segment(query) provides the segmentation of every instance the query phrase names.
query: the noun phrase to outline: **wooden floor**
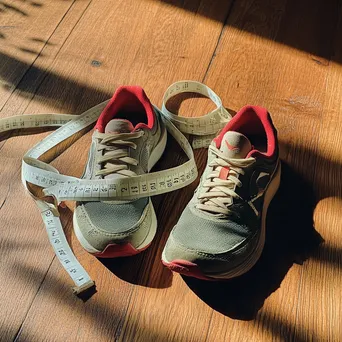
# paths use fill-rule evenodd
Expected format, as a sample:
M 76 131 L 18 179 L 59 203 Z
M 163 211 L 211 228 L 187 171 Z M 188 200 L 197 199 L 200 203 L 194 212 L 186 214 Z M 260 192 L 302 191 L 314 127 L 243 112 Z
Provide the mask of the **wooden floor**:
M 102 262 L 83 251 L 72 232 L 72 202 L 62 213 L 64 225 L 76 254 L 97 283 L 97 293 L 85 303 L 73 296 L 70 290 L 70 282 L 53 253 L 35 204 L 25 193 L 20 180 L 21 159 L 26 150 L 48 133 L 0 139 L 0 341 L 214 341 L 342 341 L 342 63 L 342 5 L 340 0 L 184 0 L 16 0 L 0 0 L 0 117 L 23 113 L 62 112 L 78 113 L 108 98 L 120 84 L 141 84 L 154 103 L 160 106 L 163 92 L 174 80 L 189 79 L 203 81 L 221 96 L 226 107 L 235 110 L 248 103 L 268 107 L 278 130 L 283 164 L 282 185 L 269 210 L 266 247 L 260 260 L 250 272 L 228 283 L 209 283 L 184 278 L 165 269 L 160 260 L 162 250 L 169 233 L 192 194 L 196 184 L 176 192 L 154 198 L 159 224 L 158 233 L 151 247 L 139 256 Z M 63 173 L 80 176 L 86 161 L 89 132 L 52 163 Z M 179 152 L 177 145 L 172 140 L 158 168 L 168 168 Z M 207 107 L 201 102 L 193 101 L 185 107 L 184 115 L 203 115 Z M 199 149 L 196 153 L 199 168 L 203 170 L 207 151 Z

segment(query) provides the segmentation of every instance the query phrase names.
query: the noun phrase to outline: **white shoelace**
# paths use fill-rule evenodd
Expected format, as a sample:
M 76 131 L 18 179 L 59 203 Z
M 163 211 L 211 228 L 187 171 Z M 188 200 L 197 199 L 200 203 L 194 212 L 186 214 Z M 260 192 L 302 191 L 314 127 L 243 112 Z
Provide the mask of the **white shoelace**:
M 198 196 L 200 203 L 196 205 L 198 209 L 214 213 L 227 215 L 230 213 L 229 206 L 233 203 L 232 198 L 241 198 L 235 191 L 236 186 L 241 188 L 242 184 L 239 179 L 239 175 L 244 175 L 244 169 L 255 162 L 255 158 L 237 159 L 232 159 L 225 156 L 223 152 L 210 144 L 209 149 L 216 157 L 208 166 L 212 168 L 212 172 L 209 173 L 203 183 L 202 187 L 206 188 L 205 192 Z M 223 179 L 219 178 L 220 171 L 224 167 L 229 169 L 227 179 Z
M 138 147 L 132 140 L 140 138 L 145 133 L 142 131 L 136 131 L 138 132 L 126 133 L 103 133 L 95 132 L 95 138 L 99 140 L 97 152 L 102 154 L 96 158 L 96 163 L 101 165 L 101 169 L 96 172 L 96 176 L 104 176 L 115 173 L 130 177 L 138 175 L 127 167 L 130 165 L 137 166 L 139 161 L 129 156 L 129 147 L 135 149 Z

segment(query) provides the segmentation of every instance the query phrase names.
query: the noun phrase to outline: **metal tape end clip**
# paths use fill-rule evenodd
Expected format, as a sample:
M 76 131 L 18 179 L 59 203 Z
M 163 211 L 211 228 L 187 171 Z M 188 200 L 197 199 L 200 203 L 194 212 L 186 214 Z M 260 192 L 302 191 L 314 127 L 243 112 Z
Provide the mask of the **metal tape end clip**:
M 90 280 L 84 284 L 80 286 L 76 286 L 72 288 L 73 293 L 78 297 L 84 301 L 86 301 L 92 297 L 97 291 L 96 290 L 96 285 L 94 281 Z

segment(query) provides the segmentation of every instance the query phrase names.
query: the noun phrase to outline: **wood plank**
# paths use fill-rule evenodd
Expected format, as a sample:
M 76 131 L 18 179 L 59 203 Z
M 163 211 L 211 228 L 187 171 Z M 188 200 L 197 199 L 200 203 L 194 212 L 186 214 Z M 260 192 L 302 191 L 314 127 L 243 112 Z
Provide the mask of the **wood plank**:
M 340 219 L 341 203 L 340 151 L 341 57 L 337 34 L 334 61 L 329 61 L 332 51 L 325 37 L 332 37 L 337 20 L 337 3 L 281 1 L 273 2 L 245 0 L 236 2 L 205 81 L 223 98 L 227 106 L 236 110 L 247 102 L 269 107 L 279 132 L 282 159 L 286 162 L 283 169 L 282 187 L 270 209 L 266 249 L 258 265 L 246 275 L 226 284 L 209 284 L 171 274 L 160 264 L 160 254 L 170 231 L 192 194 L 195 183 L 186 189 L 153 199 L 158 210 L 159 232 L 151 248 L 139 256 L 104 263 L 107 268 L 82 250 L 71 232 L 71 206 L 63 211 L 63 218 L 69 238 L 81 261 L 97 281 L 99 292 L 85 304 L 74 298 L 70 292 L 68 279 L 53 256 L 34 204 L 23 192 L 20 182 L 20 159 L 27 147 L 42 138 L 44 134 L 18 139 L 14 138 L 0 145 L 1 171 L 0 177 L 1 251 L 0 275 L 7 283 L 0 287 L 0 295 L 4 302 L 1 317 L 0 339 L 8 340 L 16 336 L 22 341 L 51 340 L 103 340 L 210 341 L 337 340 L 342 334 L 338 315 L 340 311 L 341 255 Z M 85 7 L 75 9 L 70 21 L 83 16 L 68 39 L 60 30 L 50 38 L 61 42 L 47 47 L 53 56 L 46 64 L 40 57 L 20 83 L 10 75 L 3 79 L 17 85 L 17 89 L 5 106 L 0 115 L 8 115 L 24 111 L 36 112 L 49 111 L 79 112 L 110 96 L 117 85 L 124 83 L 137 83 L 143 85 L 154 102 L 159 104 L 163 91 L 173 81 L 185 78 L 202 80 L 219 36 L 226 9 L 223 4 L 200 1 L 198 14 L 192 13 L 198 2 L 167 1 L 118 1 L 113 5 L 103 0 L 91 4 L 84 14 Z M 81 175 L 91 134 L 87 134 L 54 162 L 62 173 Z M 319 201 L 315 211 L 315 226 L 327 242 L 302 266 L 291 264 L 301 262 L 319 241 L 319 237 L 312 228 L 314 189 Z M 168 150 L 159 167 L 170 166 L 178 152 L 177 146 L 171 141 Z M 8 65 L 16 65 L 20 61 L 8 53 L 3 53 L 0 59 Z M 205 161 L 206 151 L 196 151 L 196 157 L 201 169 Z M 203 112 L 204 104 L 191 102 L 195 115 Z M 30 62 L 21 57 L 19 70 L 30 68 Z M 34 297 L 34 301 L 19 332 L 19 326 Z M 20 215 L 16 216 L 13 210 L 22 202 Z M 79 163 L 72 162 L 77 154 Z M 65 34 L 71 28 L 66 23 Z M 179 24 L 170 30 L 172 23 Z
M 196 296 L 190 291 L 179 275 L 173 275 L 163 267 L 160 260 L 162 250 L 165 244 L 168 233 L 175 223 L 190 198 L 197 184 L 195 183 L 182 190 L 165 195 L 157 213 L 159 230 L 153 244 L 149 249 L 139 271 L 140 279 L 138 283 L 144 286 L 136 289 L 133 294 L 125 321 L 124 330 L 120 340 L 125 341 L 129 340 L 142 341 L 154 340 L 161 341 L 184 341 L 204 341 L 207 335 L 207 331 L 211 315 L 211 309 L 202 302 L 197 300 Z M 203 115 L 210 107 L 210 102 L 204 103 L 196 99 L 186 104 L 182 109 L 182 113 L 191 116 Z M 215 9 L 217 14 L 216 20 L 222 21 L 230 7 L 227 3 L 223 9 L 217 4 Z M 198 166 L 203 171 L 206 151 L 202 150 L 195 153 Z M 204 14 L 209 11 L 204 9 L 197 14 Z M 206 7 L 210 6 L 208 2 L 204 2 Z M 167 149 L 172 153 L 174 147 Z M 163 289 L 156 292 L 155 288 Z M 206 77 L 204 73 L 200 79 Z M 178 161 L 185 161 L 181 157 Z M 201 36 L 198 32 L 195 36 Z M 187 112 L 191 108 L 191 113 Z
M 0 54 L 2 63 L 0 65 L 0 109 L 1 109 L 15 89 L 18 84 L 29 68 L 34 63 L 38 56 L 42 59 L 49 58 L 51 49 L 54 49 L 54 42 L 46 43 L 55 31 L 68 11 L 74 6 L 73 2 L 65 1 L 18 1 L 14 2 L 6 1 L 2 1 L 0 5 Z M 3 59 L 2 54 L 13 56 L 13 59 Z M 25 63 L 18 63 L 17 60 L 23 61 Z
M 307 326 L 305 319 L 297 326 L 297 315 L 302 267 L 292 264 L 303 260 L 308 252 L 320 242 L 319 235 L 312 229 L 313 203 L 313 184 L 316 162 L 316 154 L 322 118 L 325 112 L 324 102 L 326 98 L 327 68 L 322 56 L 331 55 L 330 46 L 323 41 L 334 34 L 334 25 L 330 21 L 336 22 L 336 2 L 327 4 L 318 1 L 302 3 L 291 1 L 266 2 L 262 1 L 237 1 L 229 18 L 214 60 L 211 65 L 206 82 L 223 95 L 224 103 L 235 110 L 247 103 L 261 105 L 269 108 L 278 131 L 281 148 L 281 156 L 287 165 L 283 170 L 282 186 L 277 197 L 271 207 L 268 219 L 267 240 L 265 250 L 260 261 L 252 271 L 224 286 L 205 286 L 194 289 L 201 292 L 201 297 L 219 311 L 214 312 L 207 341 L 265 341 L 284 340 L 307 341 L 306 337 L 314 335 L 324 341 L 327 336 L 322 330 Z M 291 36 L 292 44 L 298 48 L 303 46 L 304 52 L 278 42 L 289 41 Z M 324 31 L 320 35 L 321 39 L 314 39 L 310 32 Z M 251 319 L 255 316 L 254 320 L 250 322 L 239 321 L 243 319 Z M 306 28 L 299 31 L 295 40 L 294 35 L 301 27 Z M 331 15 L 317 16 L 323 12 Z M 311 316 L 317 314 L 312 309 Z M 323 237 L 325 231 L 319 230 Z
M 178 1 L 179 8 L 156 1 L 117 1 L 113 4 L 103 0 L 91 3 L 84 15 L 71 34 L 51 66 L 42 83 L 35 89 L 35 93 L 26 110 L 31 113 L 51 109 L 62 111 L 79 112 L 102 100 L 120 84 L 142 84 L 154 103 L 160 104 L 162 95 L 168 85 L 174 81 L 188 78 L 201 80 L 204 76 L 222 28 L 222 22 L 228 9 L 228 4 L 213 4 L 209 1 L 203 1 L 197 5 L 199 14 L 184 11 L 188 4 L 183 5 Z M 48 340 L 53 330 L 55 340 L 64 340 L 66 336 L 79 340 L 106 340 L 118 338 L 122 333 L 126 312 L 133 292 L 141 289 L 132 284 L 147 281 L 137 276 L 142 262 L 153 257 L 154 249 L 136 257 L 125 260 L 116 260 L 106 268 L 96 259 L 82 251 L 73 235 L 71 241 L 81 262 L 97 281 L 98 293 L 85 304 L 73 298 L 68 288 L 69 281 L 56 260 L 54 260 L 20 331 L 17 340 Z M 80 175 L 85 163 L 90 134 L 88 134 L 52 163 L 63 173 Z M 134 325 L 134 329 L 141 325 L 138 303 L 134 303 L 137 314 L 130 309 L 129 320 L 124 323 Z M 149 337 L 164 340 L 164 335 L 151 326 Z M 204 18 L 201 13 L 207 11 L 215 11 L 218 21 Z M 11 139 L 2 148 L 4 155 L 9 155 L 13 147 Z M 159 165 L 163 168 L 172 162 L 169 153 Z M 164 291 L 146 287 L 147 294 L 153 302 L 154 292 Z M 69 323 L 63 326 L 63 330 L 54 330 L 67 317 Z M 21 282 L 25 283 L 25 272 L 20 272 Z M 156 311 L 151 311 L 149 320 L 156 315 Z M 70 162 L 78 155 L 78 163 Z M 70 220 L 70 214 L 67 210 L 65 218 Z M 189 304 L 193 296 L 189 291 Z M 200 322 L 206 320 L 204 312 Z M 154 202 L 158 206 L 161 197 Z M 27 273 L 34 273 L 31 267 Z M 160 287 L 156 280 L 155 287 Z M 197 326 L 193 323 L 192 330 Z M 199 304 L 194 302 L 196 308 Z
M 305 264 L 300 290 L 300 299 L 298 309 L 298 325 L 308 327 L 308 332 L 305 336 L 306 340 L 315 340 L 337 341 L 341 339 L 342 331 L 340 312 L 342 312 L 341 288 L 342 276 L 342 237 L 341 233 L 342 225 L 341 217 L 342 201 L 342 185 L 341 168 L 342 162 L 341 153 L 342 141 L 341 134 L 342 126 L 341 122 L 342 94 L 340 85 L 342 81 L 342 50 L 340 42 L 342 35 L 341 10 L 339 13 L 339 24 L 334 37 L 332 35 L 332 58 L 326 65 L 328 71 L 325 94 L 324 109 L 320 130 L 318 147 L 316 153 L 316 163 L 314 183 L 317 190 L 318 200 L 314 215 L 316 229 L 321 232 L 325 242 L 310 261 Z
M 6 104 L 2 106 L 2 116 L 7 116 L 25 113 L 26 109 L 40 85 L 46 76 L 51 73 L 66 87 L 73 88 L 75 84 L 70 80 L 64 79 L 55 72 L 53 64 L 71 31 L 83 14 L 90 2 L 90 1 L 75 2 L 70 6 L 60 22 L 46 42 L 41 38 L 33 38 L 39 42 L 45 42 L 39 55 L 34 61 L 32 65 L 24 58 L 7 50 L 0 52 L 0 58 L 3 64 L 8 67 L 14 69 L 14 74 L 17 75 L 17 70 L 26 70 L 25 74 L 21 77 L 20 82 L 16 82 L 12 76 L 4 73 L 0 74 L 2 81 L 9 85 L 11 88 L 15 89 L 6 100 Z M 46 110 L 54 110 L 59 105 L 56 100 L 53 105 L 49 106 Z
M 2 300 L 2 309 L 0 314 L 1 330 L 1 340 L 8 341 L 15 337 L 41 284 L 54 256 L 48 243 L 39 214 L 32 200 L 24 192 L 20 179 L 21 158 L 27 149 L 42 138 L 43 134 L 33 136 L 26 136 L 19 139 L 11 139 L 7 141 L 0 141 L 0 162 L 1 166 L 0 179 L 0 224 L 1 228 L 0 249 L 1 258 L 0 269 L 0 277 L 5 280 L 0 287 L 0 293 Z M 5 43 L 1 45 L 0 60 L 0 75 L 2 82 L 8 85 L 6 93 L 1 93 L 0 98 L 1 104 L 5 104 L 2 108 L 1 117 L 22 113 L 30 101 L 29 92 L 39 85 L 39 79 L 50 66 L 67 36 L 86 6 L 86 2 L 78 2 L 74 5 L 47 0 L 37 13 L 29 12 L 30 16 L 27 21 L 20 22 L 13 14 L 13 18 L 6 14 L 6 21 L 2 19 L 2 23 L 13 24 L 13 32 L 5 33 Z M 38 47 L 39 57 L 26 56 L 25 52 L 18 52 L 12 43 L 31 38 L 35 40 L 31 43 Z M 54 40 L 45 42 L 54 31 Z M 50 13 L 54 13 L 54 19 L 48 20 Z M 18 211 L 18 203 L 23 203 Z M 64 217 L 70 220 L 71 215 Z M 20 6 L 27 6 L 18 2 Z M 34 60 L 34 66 L 30 65 Z

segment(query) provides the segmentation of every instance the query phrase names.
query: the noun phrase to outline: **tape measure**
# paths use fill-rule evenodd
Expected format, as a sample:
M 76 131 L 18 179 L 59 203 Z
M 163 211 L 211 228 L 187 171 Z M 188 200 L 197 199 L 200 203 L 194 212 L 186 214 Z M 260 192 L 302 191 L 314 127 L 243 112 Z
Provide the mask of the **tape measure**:
M 95 284 L 74 255 L 66 239 L 59 216 L 58 207 L 59 203 L 66 200 L 81 201 L 93 201 L 128 200 L 157 195 L 183 188 L 194 181 L 197 177 L 197 169 L 192 148 L 207 147 L 213 138 L 227 123 L 231 119 L 231 115 L 223 106 L 220 98 L 208 87 L 201 83 L 193 81 L 181 81 L 173 84 L 169 87 L 164 95 L 162 109 L 155 108 L 159 113 L 165 127 L 183 149 L 189 160 L 183 164 L 169 169 L 127 178 L 90 180 L 59 174 L 58 170 L 38 159 L 57 145 L 95 123 L 108 102 L 108 100 L 88 110 L 80 115 L 54 114 L 21 115 L 0 119 L 0 133 L 16 129 L 23 129 L 43 127 L 60 127 L 37 144 L 24 155 L 22 163 L 22 180 L 25 187 L 34 199 L 39 209 L 48 234 L 49 240 L 59 260 L 72 279 L 75 285 L 73 289 L 75 294 L 79 294 Z M 201 117 L 192 118 L 177 116 L 166 108 L 167 100 L 179 94 L 189 92 L 198 93 L 211 99 L 217 105 L 215 110 Z M 31 185 L 37 186 L 43 190 L 44 197 L 38 197 L 33 193 Z M 183 133 L 193 135 L 192 147 Z M 53 203 L 47 200 L 53 198 Z

